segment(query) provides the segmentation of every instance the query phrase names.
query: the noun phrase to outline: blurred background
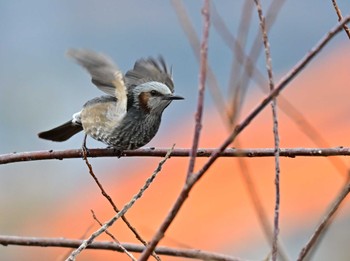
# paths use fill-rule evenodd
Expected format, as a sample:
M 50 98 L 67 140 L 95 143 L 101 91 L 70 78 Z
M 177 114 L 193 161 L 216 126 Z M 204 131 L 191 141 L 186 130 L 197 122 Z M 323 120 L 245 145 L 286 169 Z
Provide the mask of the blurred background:
M 186 100 L 172 103 L 164 113 L 161 127 L 157 135 L 147 146 L 168 147 L 175 143 L 178 148 L 190 148 L 192 140 L 197 97 L 199 65 L 178 19 L 178 14 L 187 14 L 198 36 L 202 35 L 201 1 L 172 2 L 166 1 L 99 1 L 95 0 L 59 1 L 3 1 L 0 6 L 0 153 L 80 148 L 83 138 L 82 133 L 63 143 L 54 143 L 37 138 L 37 133 L 67 121 L 88 100 L 102 94 L 91 82 L 88 74 L 64 55 L 69 48 L 89 48 L 111 56 L 123 72 L 131 68 L 137 58 L 162 55 L 173 68 L 173 75 L 177 94 L 184 96 Z M 244 158 L 244 163 L 236 158 L 219 159 L 192 191 L 187 201 L 167 233 L 161 245 L 195 248 L 238 256 L 244 259 L 262 259 L 268 256 L 270 249 L 251 199 L 245 178 L 249 170 L 263 207 L 272 225 L 274 205 L 274 158 Z M 102 222 L 113 216 L 113 210 L 94 183 L 83 160 L 69 159 L 18 163 L 0 166 L 0 235 L 79 238 L 96 230 L 98 226 L 91 216 L 91 208 Z M 283 92 L 283 95 L 313 127 L 329 146 L 349 146 L 350 42 L 345 33 L 341 31 Z M 298 157 L 281 159 L 281 190 L 280 235 L 286 253 L 293 261 L 344 184 L 349 164 L 349 158 L 314 158 Z M 338 21 L 331 1 L 262 1 L 264 12 L 273 3 L 271 29 L 269 34 L 274 74 L 276 82 L 298 62 Z M 217 24 L 210 28 L 209 61 L 226 102 L 232 104 L 232 86 L 237 84 L 237 78 L 231 79 L 234 62 L 240 52 L 233 53 L 222 37 L 223 27 L 217 26 L 219 20 L 244 44 L 243 48 L 248 54 L 260 29 L 255 8 L 250 8 L 246 1 L 216 1 L 211 20 Z M 172 157 L 165 165 L 162 172 L 143 197 L 126 215 L 146 240 L 150 240 L 180 191 L 185 179 L 189 159 Z M 91 160 L 96 175 L 119 207 L 129 201 L 156 167 L 160 158 L 99 158 Z M 346 199 L 313 255 L 314 260 L 349 260 L 350 220 L 349 199 Z M 224 110 L 214 102 L 208 89 L 206 95 L 203 125 L 200 147 L 218 147 L 229 134 Z M 318 147 L 309 128 L 281 102 L 279 114 L 281 147 Z M 232 146 L 247 148 L 273 148 L 271 112 L 269 105 L 239 137 L 239 143 Z M 9 246 L 0 246 L 0 260 L 62 260 L 70 249 Z M 257 81 L 251 81 L 238 117 L 242 119 L 266 96 L 258 87 Z M 124 254 L 88 250 L 79 255 L 79 260 L 128 260 Z M 137 242 L 122 222 L 118 222 L 110 231 L 122 242 Z M 266 78 L 264 54 L 254 64 Z M 350 2 L 338 1 L 344 16 L 350 12 Z M 87 147 L 104 147 L 104 145 L 89 139 Z M 246 34 L 240 33 L 241 17 L 248 18 L 244 23 Z M 200 168 L 207 159 L 198 159 L 196 169 Z M 244 172 L 240 167 L 243 163 L 248 167 Z M 100 238 L 110 240 L 105 235 Z M 185 8 L 179 11 L 179 5 Z

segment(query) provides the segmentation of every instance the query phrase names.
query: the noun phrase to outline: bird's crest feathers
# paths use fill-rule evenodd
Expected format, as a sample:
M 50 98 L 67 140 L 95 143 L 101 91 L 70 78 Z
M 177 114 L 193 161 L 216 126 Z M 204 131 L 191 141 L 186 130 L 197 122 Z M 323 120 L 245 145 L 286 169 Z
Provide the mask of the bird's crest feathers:
M 143 83 L 155 81 L 160 82 L 164 84 L 169 88 L 171 92 L 174 92 L 174 85 L 172 79 L 172 75 L 171 70 L 168 69 L 164 60 L 161 56 L 157 59 L 151 58 L 144 59 L 140 59 L 135 63 L 134 68 L 128 71 L 125 75 L 125 80 L 128 90 L 131 90 L 137 86 Z

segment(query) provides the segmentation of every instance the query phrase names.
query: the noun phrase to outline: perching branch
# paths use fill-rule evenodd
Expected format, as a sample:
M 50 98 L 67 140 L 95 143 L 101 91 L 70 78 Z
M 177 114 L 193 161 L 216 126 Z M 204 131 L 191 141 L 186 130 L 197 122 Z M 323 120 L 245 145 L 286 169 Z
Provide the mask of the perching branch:
M 248 124 L 259 112 L 263 110 L 270 101 L 281 92 L 291 80 L 295 78 L 297 74 L 301 72 L 304 67 L 319 53 L 322 49 L 350 20 L 350 16 L 346 16 L 343 21 L 327 33 L 325 37 L 288 73 L 283 78 L 277 86 L 275 90 L 262 101 L 246 119 L 244 124 Z M 67 158 L 82 158 L 82 152 L 80 148 L 75 150 L 55 151 L 52 150 L 48 151 L 44 151 L 13 153 L 0 155 L 0 164 L 4 164 L 23 161 L 43 160 L 50 159 L 56 159 L 61 160 Z M 154 156 L 163 157 L 166 153 L 166 149 L 143 148 L 145 149 L 141 149 L 132 151 L 124 151 L 122 156 L 147 156 L 156 157 Z M 121 156 L 114 149 L 89 149 L 89 157 L 112 157 Z M 187 157 L 190 152 L 186 149 L 175 149 L 171 155 L 172 157 L 177 156 Z M 335 149 L 340 149 L 340 151 L 335 153 L 334 152 L 329 155 L 321 155 L 324 156 L 349 155 L 347 148 L 340 147 Z M 206 149 L 199 149 L 197 152 L 197 157 L 203 156 L 208 157 L 216 150 L 214 149 L 208 154 Z M 216 156 L 231 156 L 222 151 Z M 291 155 L 292 157 L 299 156 L 307 156 L 311 153 L 306 153 L 307 155 Z M 317 152 L 312 156 L 317 156 Z M 281 156 L 287 156 L 281 154 Z
M 74 239 L 54 238 L 42 238 L 32 237 L 14 236 L 0 235 L 0 244 L 4 246 L 14 245 L 25 246 L 51 247 L 76 248 L 80 246 L 83 240 Z M 185 249 L 175 248 L 163 246 L 156 247 L 156 252 L 161 255 L 188 258 L 204 260 L 225 261 L 245 261 L 242 259 L 222 254 L 194 249 Z M 120 246 L 114 242 L 102 241 L 94 241 L 86 248 L 90 249 L 103 250 L 111 250 L 119 252 L 123 252 Z M 143 252 L 144 246 L 140 244 L 125 243 L 120 244 L 126 249 L 131 252 Z
M 48 151 L 38 151 L 14 153 L 0 155 L 0 165 L 19 162 L 33 161 L 58 159 L 59 160 L 77 158 L 81 158 L 81 149 L 70 149 L 72 150 Z M 327 148 L 280 148 L 280 156 L 293 158 L 298 157 L 319 157 L 342 156 L 350 156 L 350 147 L 341 147 Z M 219 153 L 217 157 L 274 157 L 274 149 L 270 148 L 252 148 L 242 149 L 228 148 Z M 145 148 L 132 151 L 123 151 L 123 157 L 164 157 L 169 149 L 165 148 L 161 148 L 157 149 L 149 148 Z M 105 148 L 107 149 L 89 149 L 89 157 L 95 158 L 96 157 L 120 157 L 113 149 Z M 197 150 L 196 157 L 209 157 L 218 149 L 214 148 L 201 148 Z M 190 153 L 190 149 L 181 148 L 173 150 L 170 156 L 173 157 L 189 157 Z

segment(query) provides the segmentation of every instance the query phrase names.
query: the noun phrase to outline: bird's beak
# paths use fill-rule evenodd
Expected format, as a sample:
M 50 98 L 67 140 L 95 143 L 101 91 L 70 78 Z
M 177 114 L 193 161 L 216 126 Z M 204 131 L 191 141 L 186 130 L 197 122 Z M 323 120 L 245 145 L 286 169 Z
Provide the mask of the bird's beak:
M 182 100 L 185 98 L 181 96 L 170 94 L 163 97 L 164 100 Z

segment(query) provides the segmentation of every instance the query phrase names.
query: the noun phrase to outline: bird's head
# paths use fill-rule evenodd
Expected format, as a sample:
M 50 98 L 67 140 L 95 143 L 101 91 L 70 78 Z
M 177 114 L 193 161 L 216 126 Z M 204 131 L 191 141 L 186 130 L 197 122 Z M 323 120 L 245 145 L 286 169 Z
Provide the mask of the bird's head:
M 133 94 L 134 106 L 135 106 L 147 113 L 161 115 L 165 108 L 174 100 L 180 100 L 185 98 L 175 95 L 172 93 L 168 86 L 160 82 L 152 81 L 141 84 L 137 86 L 133 89 Z

